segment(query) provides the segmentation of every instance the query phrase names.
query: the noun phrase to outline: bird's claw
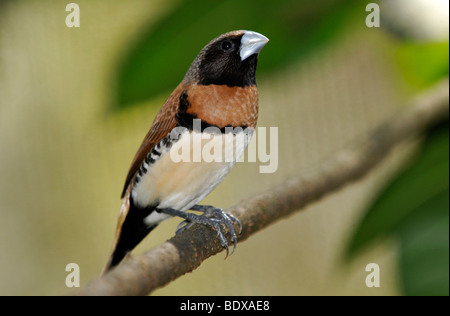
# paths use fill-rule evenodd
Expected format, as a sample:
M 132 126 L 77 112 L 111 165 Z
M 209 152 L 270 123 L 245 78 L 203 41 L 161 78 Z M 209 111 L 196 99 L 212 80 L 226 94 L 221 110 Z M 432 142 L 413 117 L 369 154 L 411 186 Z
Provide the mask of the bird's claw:
M 226 251 L 226 258 L 228 257 L 229 253 L 228 241 L 223 231 L 223 226 L 227 228 L 230 234 L 230 240 L 233 244 L 233 249 L 231 253 L 232 255 L 236 249 L 237 243 L 237 234 L 241 233 L 242 229 L 242 226 L 239 220 L 230 214 L 227 213 L 221 209 L 210 206 L 199 206 L 197 205 L 192 208 L 192 210 L 203 212 L 203 215 L 198 215 L 190 213 L 190 217 L 183 221 L 178 225 L 176 230 L 176 234 L 178 234 L 190 227 L 195 223 L 207 225 L 213 227 L 217 232 L 217 236 L 219 237 L 222 247 L 224 247 Z M 239 228 L 238 233 L 235 231 L 234 224 L 237 224 Z

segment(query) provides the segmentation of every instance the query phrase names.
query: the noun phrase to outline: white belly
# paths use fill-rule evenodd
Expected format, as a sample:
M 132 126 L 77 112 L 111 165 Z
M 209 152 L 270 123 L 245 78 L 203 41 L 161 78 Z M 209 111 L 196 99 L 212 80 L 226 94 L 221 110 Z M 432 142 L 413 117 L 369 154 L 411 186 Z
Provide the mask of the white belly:
M 188 210 L 207 196 L 224 178 L 231 170 L 237 161 L 243 154 L 253 133 L 253 129 L 247 129 L 247 138 L 243 132 L 238 133 L 212 134 L 185 131 L 171 147 L 161 150 L 162 154 L 156 161 L 149 165 L 147 171 L 133 187 L 132 194 L 133 200 L 136 205 L 141 207 L 154 206 L 160 209 L 170 208 L 182 211 Z M 169 216 L 153 211 L 145 220 L 149 225 L 158 223 Z M 193 148 L 198 150 L 200 146 L 202 150 L 194 153 Z

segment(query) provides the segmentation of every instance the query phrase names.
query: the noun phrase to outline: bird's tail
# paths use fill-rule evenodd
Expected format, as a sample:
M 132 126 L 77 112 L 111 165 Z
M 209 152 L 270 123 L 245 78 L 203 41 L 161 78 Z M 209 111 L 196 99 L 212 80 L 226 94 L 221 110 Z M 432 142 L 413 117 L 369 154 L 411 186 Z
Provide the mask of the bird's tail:
M 128 239 L 128 234 L 122 234 L 119 239 L 103 271 L 103 275 L 104 274 L 112 269 L 118 265 L 128 254 L 130 252 L 147 236 L 149 232 L 157 226 L 147 227 L 145 231 L 144 231 L 139 235 L 137 234 Z
M 122 207 L 117 226 L 116 237 L 112 253 L 103 271 L 103 275 L 119 264 L 127 255 L 131 251 L 157 226 L 149 226 L 143 221 L 150 213 L 154 211 L 153 209 L 140 209 L 135 207 L 134 204 L 129 201 L 125 200 Z

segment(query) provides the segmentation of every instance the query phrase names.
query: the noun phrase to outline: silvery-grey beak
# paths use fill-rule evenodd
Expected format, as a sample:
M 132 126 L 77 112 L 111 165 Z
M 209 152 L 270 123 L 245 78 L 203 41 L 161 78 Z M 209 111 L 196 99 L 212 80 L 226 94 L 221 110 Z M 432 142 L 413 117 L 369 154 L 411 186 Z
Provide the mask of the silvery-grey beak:
M 240 53 L 241 61 L 242 61 L 251 56 L 260 52 L 262 48 L 266 45 L 269 40 L 268 38 L 261 34 L 256 32 L 250 31 L 245 31 L 243 36 L 241 40 L 241 46 Z

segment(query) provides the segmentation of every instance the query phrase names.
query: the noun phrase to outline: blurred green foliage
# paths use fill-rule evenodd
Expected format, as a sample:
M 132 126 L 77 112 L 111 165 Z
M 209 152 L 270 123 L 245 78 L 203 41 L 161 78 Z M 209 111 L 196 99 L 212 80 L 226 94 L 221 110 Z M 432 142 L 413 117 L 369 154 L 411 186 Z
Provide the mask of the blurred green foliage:
M 219 1 L 201 0 L 191 1 L 183 0 L 156 24 L 152 24 L 126 53 L 118 68 L 116 108 L 122 109 L 139 102 L 144 101 L 160 93 L 172 90 L 180 81 L 198 52 L 211 40 L 222 33 L 238 29 L 245 29 L 257 31 L 267 36 L 271 41 L 264 50 L 264 62 L 259 65 L 258 72 L 264 72 L 287 64 L 315 51 L 328 40 L 335 39 L 337 34 L 356 12 L 365 17 L 364 4 L 353 0 L 322 0 L 320 7 L 314 0 L 281 0 L 277 1 L 267 0 L 231 0 Z
M 401 242 L 399 260 L 400 274 L 403 286 L 403 290 L 406 295 L 422 296 L 425 295 L 449 295 L 449 197 L 448 188 L 443 190 L 418 207 L 403 224 L 398 231 Z
M 397 51 L 396 52 L 396 58 L 399 67 L 409 84 L 416 89 L 423 89 L 430 85 L 437 80 L 443 77 L 448 76 L 449 72 L 449 42 L 438 42 L 424 43 L 408 41 L 406 42 L 399 42 Z
M 449 295 L 449 125 L 448 120 L 431 129 L 427 134 L 422 148 L 409 167 L 391 181 L 370 206 L 350 241 L 346 254 L 347 258 L 352 258 L 364 248 L 366 248 L 374 242 L 388 236 L 397 238 L 400 244 L 398 268 L 404 295 Z M 406 81 L 415 91 L 419 91 L 431 85 L 440 79 L 449 75 L 449 42 L 420 42 L 413 39 L 397 38 L 395 57 L 399 69 Z
M 362 249 L 381 237 L 396 236 L 400 242 L 399 268 L 405 295 L 449 295 L 449 129 L 448 121 L 430 131 L 419 155 L 409 167 L 389 184 L 379 196 L 369 209 L 351 240 L 347 256 L 352 257 Z

